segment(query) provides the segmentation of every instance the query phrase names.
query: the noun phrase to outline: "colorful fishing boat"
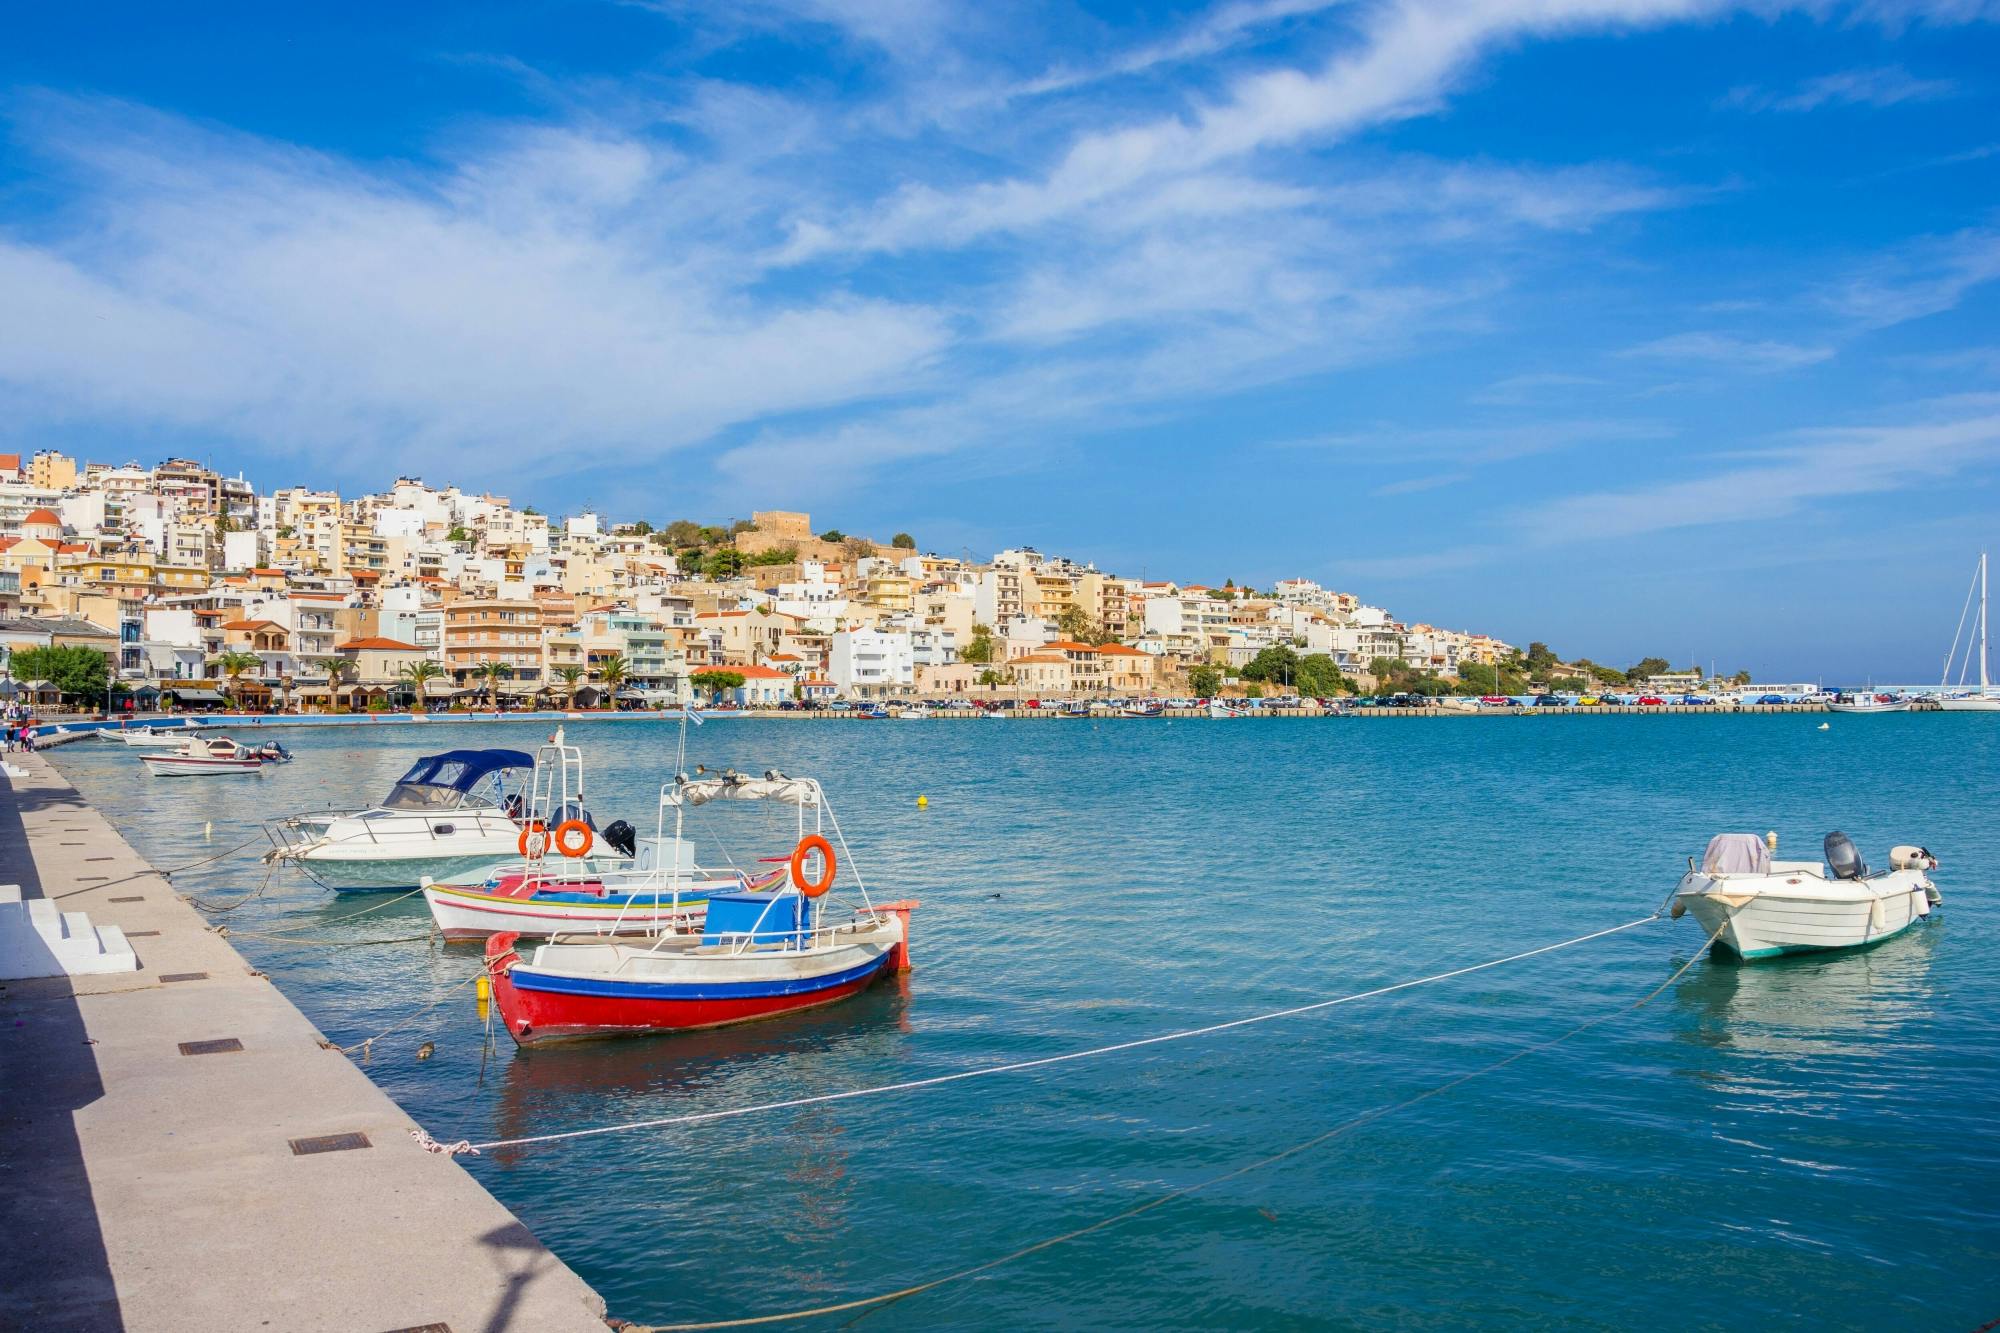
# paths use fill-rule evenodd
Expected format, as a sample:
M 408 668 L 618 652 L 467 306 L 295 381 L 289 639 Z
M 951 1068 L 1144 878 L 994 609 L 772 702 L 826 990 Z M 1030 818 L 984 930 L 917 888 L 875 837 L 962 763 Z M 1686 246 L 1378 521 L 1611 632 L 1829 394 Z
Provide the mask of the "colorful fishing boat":
M 785 867 L 785 885 L 706 894 L 700 927 L 675 922 L 647 936 L 559 936 L 523 955 L 511 930 L 491 937 L 485 950 L 495 1003 L 511 1037 L 521 1045 L 586 1038 L 684 1031 L 752 1021 L 830 1004 L 860 992 L 884 975 L 909 970 L 908 921 L 915 901 L 875 906 L 849 858 L 848 882 L 857 896 L 843 914 L 828 898 L 841 868 L 835 845 L 847 849 L 819 782 L 771 771 L 757 777 L 733 773 L 677 779 L 662 788 L 661 808 L 675 810 L 677 843 L 685 810 L 717 801 L 777 801 L 795 807 L 798 839 Z M 671 908 L 680 908 L 680 876 L 671 876 Z

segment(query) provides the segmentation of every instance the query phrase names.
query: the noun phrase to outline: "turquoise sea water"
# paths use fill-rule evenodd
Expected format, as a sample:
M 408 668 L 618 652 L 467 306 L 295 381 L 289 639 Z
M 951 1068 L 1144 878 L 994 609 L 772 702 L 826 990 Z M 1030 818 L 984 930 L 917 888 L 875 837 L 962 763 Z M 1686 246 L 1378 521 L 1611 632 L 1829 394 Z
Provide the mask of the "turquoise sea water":
M 913 976 L 822 1012 L 717 1033 L 519 1052 L 502 1035 L 489 1057 L 469 988 L 375 1051 L 367 1071 L 438 1138 L 484 1140 L 693 1112 L 907 1079 L 1151 1035 L 1365 989 L 1609 927 L 1652 912 L 1712 832 L 1779 830 L 1784 854 L 1808 857 L 1837 825 L 1879 863 L 1891 842 L 1922 842 L 1940 856 L 1944 914 L 1872 952 L 1744 965 L 1699 961 L 1649 1005 L 1264 1169 L 866 1317 L 880 1326 L 1128 1328 L 1677 1327 L 1971 1328 L 2000 1315 L 2000 725 L 1980 715 L 1813 716 L 853 723 L 728 720 L 691 732 L 691 762 L 821 776 L 877 898 L 916 897 Z M 854 1299 L 963 1269 L 1250 1163 L 1627 1005 L 1668 979 L 1702 939 L 1691 921 L 1660 922 L 1480 974 L 1215 1036 L 907 1094 L 460 1159 L 629 1320 L 722 1319 Z M 149 780 L 132 754 L 90 741 L 55 752 L 63 769 L 157 865 L 177 866 L 244 839 L 259 818 L 378 796 L 415 754 L 460 745 L 535 745 L 546 728 L 432 725 L 284 736 L 298 762 L 253 780 Z M 228 919 L 239 948 L 338 1042 L 359 1041 L 474 973 L 477 950 L 279 944 L 243 932 L 305 926 L 316 939 L 367 940 L 420 932 L 429 918 L 418 899 L 342 923 L 369 898 L 338 898 L 288 874 Z M 672 726 L 576 726 L 594 813 L 646 825 L 672 759 Z M 724 835 L 739 859 L 788 850 L 789 822 L 733 811 L 692 830 Z M 263 879 L 248 857 L 177 882 L 223 900 Z

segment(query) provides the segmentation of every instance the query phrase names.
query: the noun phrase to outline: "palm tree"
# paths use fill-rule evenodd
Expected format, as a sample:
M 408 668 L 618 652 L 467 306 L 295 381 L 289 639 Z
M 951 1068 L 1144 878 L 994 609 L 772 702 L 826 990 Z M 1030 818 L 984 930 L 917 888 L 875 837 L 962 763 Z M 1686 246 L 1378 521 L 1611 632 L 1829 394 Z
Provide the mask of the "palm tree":
M 619 686 L 623 684 L 629 675 L 629 663 L 623 654 L 614 652 L 601 659 L 597 666 L 597 676 L 612 700 L 612 708 L 616 707 L 615 697 Z
M 498 709 L 497 696 L 498 683 L 512 677 L 512 668 L 508 663 L 496 660 L 479 664 L 474 667 L 472 674 L 476 677 L 484 680 L 489 700 L 489 706 Z
M 316 659 L 318 665 L 326 671 L 329 684 L 329 694 L 328 707 L 331 712 L 335 701 L 334 695 L 341 683 L 358 672 L 358 664 L 355 659 L 342 656 L 330 656 Z
M 238 698 L 242 677 L 247 673 L 261 668 L 262 660 L 256 654 L 235 650 L 225 650 L 210 660 L 210 665 L 214 666 L 227 681 L 226 690 L 232 703 L 240 707 Z
M 425 712 L 429 682 L 446 674 L 441 665 L 432 659 L 424 658 L 405 663 L 398 671 L 399 678 L 409 682 L 415 691 L 417 712 Z
M 587 674 L 584 668 L 576 665 L 565 665 L 554 669 L 552 674 L 562 681 L 567 688 L 567 708 L 574 711 L 578 684 Z

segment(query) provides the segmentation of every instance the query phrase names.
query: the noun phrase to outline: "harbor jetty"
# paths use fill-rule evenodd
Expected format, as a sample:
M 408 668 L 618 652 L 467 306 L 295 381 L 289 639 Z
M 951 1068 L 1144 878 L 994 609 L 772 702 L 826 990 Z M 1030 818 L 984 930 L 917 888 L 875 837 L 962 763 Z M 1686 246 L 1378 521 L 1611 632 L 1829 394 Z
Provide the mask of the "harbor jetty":
M 412 1120 L 237 951 L 40 756 L 13 754 L 0 784 L 0 882 L 121 931 L 138 959 L 135 971 L 0 982 L 0 1329 L 57 1330 L 570 1330 L 603 1333 L 603 1301 L 458 1164 L 426 1154 L 411 1137 Z

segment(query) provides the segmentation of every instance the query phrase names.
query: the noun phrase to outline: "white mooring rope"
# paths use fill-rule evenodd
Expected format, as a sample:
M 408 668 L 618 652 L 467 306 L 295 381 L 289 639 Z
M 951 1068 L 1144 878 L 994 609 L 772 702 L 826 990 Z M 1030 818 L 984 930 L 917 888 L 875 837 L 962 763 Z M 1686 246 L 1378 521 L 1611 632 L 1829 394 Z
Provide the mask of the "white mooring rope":
M 1659 919 L 1659 911 L 1633 921 L 1495 959 L 1355 993 L 1232 1020 L 1082 1050 L 905 1081 L 727 1109 L 656 1118 L 578 1130 L 476 1143 L 461 1140 L 444 1146 L 420 1129 L 410 1132 L 426 1150 L 451 1156 L 481 1154 L 484 1150 L 544 1144 L 637 1130 L 701 1123 L 846 1100 L 911 1091 L 976 1078 L 1020 1072 L 1171 1042 L 1181 1041 L 1304 1014 L 1483 971 L 1626 931 Z

